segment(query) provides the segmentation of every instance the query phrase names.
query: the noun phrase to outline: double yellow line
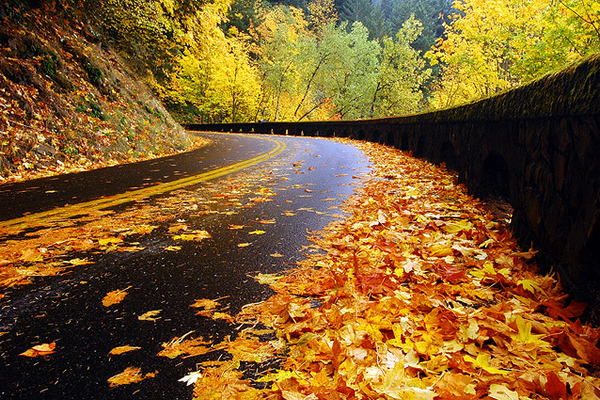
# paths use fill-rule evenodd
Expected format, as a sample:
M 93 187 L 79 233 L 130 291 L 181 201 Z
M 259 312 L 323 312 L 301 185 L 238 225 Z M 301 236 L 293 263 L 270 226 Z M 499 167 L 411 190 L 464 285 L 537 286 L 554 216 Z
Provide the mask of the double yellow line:
M 280 141 L 268 138 L 267 140 L 274 142 L 277 146 L 269 152 L 241 162 L 223 167 L 197 175 L 141 189 L 135 190 L 112 196 L 66 206 L 17 218 L 5 221 L 0 221 L 0 229 L 5 228 L 15 228 L 21 225 L 33 226 L 48 225 L 55 221 L 79 215 L 120 205 L 125 203 L 138 201 L 145 198 L 166 193 L 172 191 L 197 184 L 239 171 L 250 166 L 260 163 L 281 153 L 286 147 L 285 143 Z

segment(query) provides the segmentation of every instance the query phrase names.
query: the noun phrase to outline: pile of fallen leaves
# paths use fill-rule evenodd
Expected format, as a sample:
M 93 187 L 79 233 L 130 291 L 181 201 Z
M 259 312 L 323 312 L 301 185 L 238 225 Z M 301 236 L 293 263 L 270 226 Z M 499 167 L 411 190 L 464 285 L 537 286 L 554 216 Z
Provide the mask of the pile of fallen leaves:
M 521 251 L 505 222 L 495 221 L 482 202 L 472 198 L 450 172 L 397 151 L 367 143 L 361 145 L 375 164 L 375 172 L 345 205 L 348 216 L 327 226 L 313 241 L 318 250 L 294 269 L 280 275 L 258 275 L 257 280 L 268 284 L 277 293 L 266 301 L 244 307 L 236 319 L 242 330 L 238 337 L 212 346 L 230 353 L 228 360 L 200 362 L 197 369 L 182 380 L 194 385 L 196 399 L 485 399 L 508 400 L 543 399 L 600 399 L 600 382 L 595 369 L 600 363 L 600 350 L 596 347 L 600 331 L 577 320 L 586 305 L 568 300 L 554 274 L 539 275 L 534 262 L 535 251 Z M 267 363 L 279 366 L 258 376 L 248 371 Z

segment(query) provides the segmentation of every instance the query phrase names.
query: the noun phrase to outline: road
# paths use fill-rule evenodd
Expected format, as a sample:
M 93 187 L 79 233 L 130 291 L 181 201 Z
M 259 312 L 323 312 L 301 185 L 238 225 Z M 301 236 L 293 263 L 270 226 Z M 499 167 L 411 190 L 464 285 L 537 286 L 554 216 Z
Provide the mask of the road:
M 224 357 L 218 351 L 196 357 L 171 359 L 157 356 L 164 344 L 193 330 L 195 335 L 216 342 L 237 332 L 235 327 L 224 321 L 196 315 L 196 309 L 189 307 L 198 299 L 218 299 L 226 312 L 234 315 L 243 305 L 267 299 L 272 294 L 268 286 L 258 284 L 250 275 L 283 271 L 310 251 L 307 232 L 316 231 L 335 218 L 340 211 L 336 209 L 360 181 L 357 177 L 368 172 L 368 160 L 352 146 L 322 139 L 274 136 L 204 134 L 213 140 L 213 145 L 189 153 L 130 165 L 0 187 L 1 230 L 23 226 L 20 233 L 5 234 L 0 238 L 6 243 L 26 242 L 30 236 L 42 240 L 44 235 L 56 235 L 57 246 L 67 241 L 52 230 L 45 230 L 47 225 L 71 223 L 74 227 L 87 226 L 85 212 L 101 213 L 97 223 L 118 221 L 110 233 L 125 238 L 129 247 L 124 250 L 97 246 L 81 250 L 75 245 L 57 253 L 52 260 L 85 259 L 90 264 L 74 266 L 61 275 L 31 278 L 32 284 L 0 288 L 0 397 L 20 399 L 190 399 L 193 389 L 177 380 L 195 369 L 198 362 Z M 106 380 L 130 366 L 140 367 L 143 373 L 157 373 L 139 383 L 110 387 Z M 32 358 L 18 355 L 36 344 L 56 342 L 56 353 Z M 132 214 L 144 219 L 143 227 L 153 221 L 154 228 L 146 233 L 129 236 Z M 107 293 L 117 289 L 126 290 L 128 294 L 120 303 L 105 307 L 102 302 Z M 201 240 L 175 241 L 178 228 L 192 233 L 205 232 L 211 236 Z M 119 355 L 108 355 L 111 349 L 124 345 L 139 346 L 138 350 Z M 160 310 L 156 320 L 139 320 L 149 310 Z M 87 239 L 82 235 L 76 240 L 100 243 L 99 239 Z

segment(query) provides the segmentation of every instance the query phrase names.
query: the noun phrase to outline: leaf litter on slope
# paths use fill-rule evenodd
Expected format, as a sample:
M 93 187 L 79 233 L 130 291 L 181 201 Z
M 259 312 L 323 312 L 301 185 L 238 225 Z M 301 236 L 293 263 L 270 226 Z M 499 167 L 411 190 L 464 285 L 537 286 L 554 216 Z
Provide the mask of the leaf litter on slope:
M 457 182 L 454 174 L 401 152 L 375 144 L 354 143 L 369 155 L 375 167 L 374 175 L 345 203 L 345 219 L 334 221 L 311 239 L 320 251 L 310 255 L 295 268 L 282 274 L 260 274 L 256 277 L 277 293 L 264 302 L 247 305 L 235 318 L 240 327 L 262 325 L 275 331 L 270 347 L 263 348 L 261 359 L 278 359 L 281 366 L 252 381 L 244 377 L 242 365 L 258 347 L 259 337 L 253 337 L 253 346 L 248 347 L 243 335 L 234 341 L 226 341 L 224 349 L 232 355 L 231 361 L 213 366 L 207 365 L 195 373 L 195 399 L 377 399 L 600 399 L 600 381 L 593 371 L 600 363 L 600 350 L 596 347 L 600 331 L 577 320 L 586 306 L 568 300 L 554 274 L 540 275 L 534 261 L 535 251 L 519 249 L 506 223 L 495 218 Z M 268 383 L 264 389 L 257 389 L 258 382 Z

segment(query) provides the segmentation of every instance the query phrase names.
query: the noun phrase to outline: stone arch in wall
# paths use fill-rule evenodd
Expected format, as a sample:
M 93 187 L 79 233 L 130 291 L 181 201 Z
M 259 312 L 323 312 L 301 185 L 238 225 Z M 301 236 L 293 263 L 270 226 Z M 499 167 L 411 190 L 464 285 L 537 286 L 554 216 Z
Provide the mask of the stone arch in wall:
M 385 131 L 376 130 L 376 136 L 375 136 L 377 143 L 382 144 L 386 144 L 387 140 L 387 132 Z
M 458 168 L 458 158 L 456 150 L 453 144 L 449 141 L 445 141 L 442 145 L 440 149 L 440 153 L 441 161 L 446 163 L 447 168 L 456 171 Z
M 590 283 L 592 282 L 596 283 L 600 281 L 600 259 L 598 256 L 598 249 L 600 249 L 600 221 L 596 220 L 587 242 L 583 250 L 582 258 L 583 266 L 583 271 L 584 279 Z M 596 291 L 600 292 L 597 288 Z
M 396 135 L 389 129 L 386 130 L 385 138 L 385 142 L 384 144 L 388 146 L 392 146 L 392 147 L 397 145 L 396 140 Z
M 426 141 L 426 137 L 422 136 L 417 139 L 417 143 L 415 148 L 414 150 L 414 154 L 417 158 L 418 157 L 426 158 L 426 154 L 425 151 L 427 146 Z
M 510 171 L 507 163 L 503 156 L 493 151 L 492 153 L 488 154 L 483 163 L 479 188 L 476 189 L 480 196 L 485 197 L 491 197 L 500 198 L 507 201 L 510 201 Z
M 371 142 L 377 143 L 381 143 L 382 138 L 381 134 L 379 130 L 375 129 L 376 130 L 369 130 L 369 134 L 367 136 L 367 140 Z
M 401 137 L 401 139 L 399 145 L 400 150 L 404 151 L 408 151 L 410 147 L 409 144 L 408 134 L 405 132 L 404 132 Z

